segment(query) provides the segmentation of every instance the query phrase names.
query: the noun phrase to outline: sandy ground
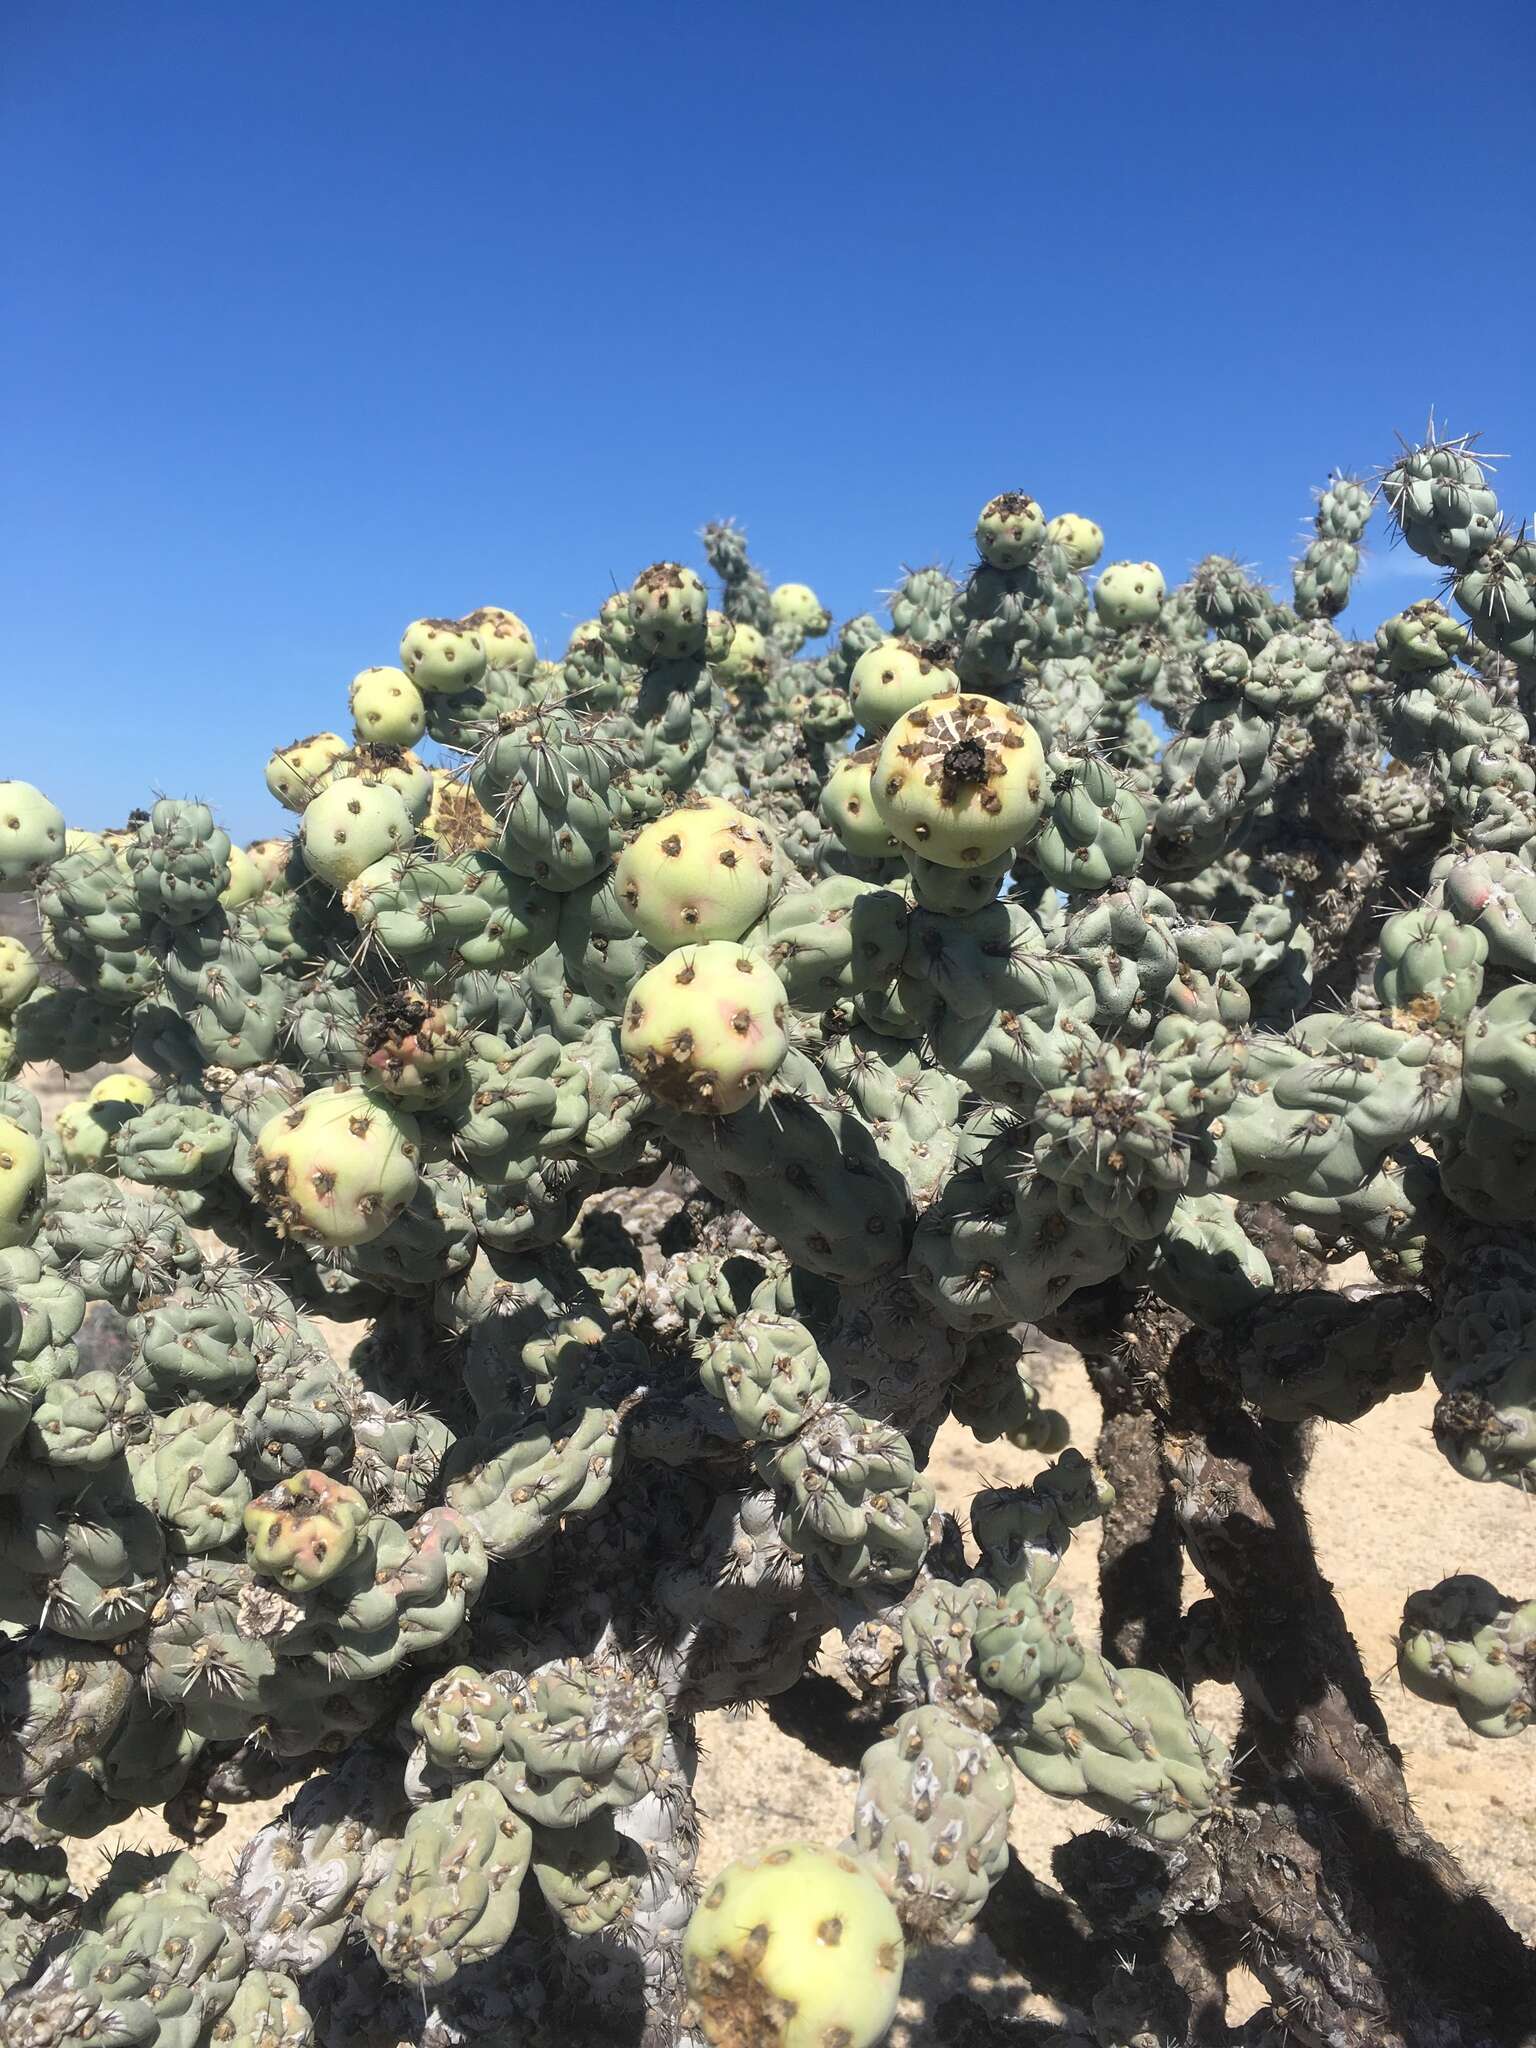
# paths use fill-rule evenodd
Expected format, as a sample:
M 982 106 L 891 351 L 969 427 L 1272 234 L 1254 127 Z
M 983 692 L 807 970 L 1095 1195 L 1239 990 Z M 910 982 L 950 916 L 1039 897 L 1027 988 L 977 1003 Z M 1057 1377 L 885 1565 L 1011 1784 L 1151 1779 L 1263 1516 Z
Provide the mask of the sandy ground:
M 1410 1788 L 1424 1823 L 1458 1855 L 1472 1878 L 1528 1938 L 1536 1938 L 1536 1737 L 1495 1743 L 1472 1736 L 1452 1711 L 1433 1708 L 1405 1693 L 1394 1673 L 1393 1639 L 1405 1594 L 1458 1570 L 1478 1571 L 1511 1593 L 1536 1593 L 1536 1504 L 1509 1487 L 1474 1485 L 1458 1477 L 1437 1453 L 1430 1433 L 1433 1389 L 1391 1401 L 1351 1429 L 1325 1428 L 1317 1446 L 1306 1498 L 1323 1567 L 1335 1587 L 1404 1757 Z M 697 1789 L 704 1822 L 701 1872 L 707 1876 L 732 1857 L 789 1835 L 836 1841 L 851 1827 L 853 1775 L 809 1754 L 758 1711 L 742 1716 L 708 1715 L 701 1724 L 704 1758 Z M 979 1935 L 949 1950 L 919 1955 L 909 1966 L 901 2021 L 890 2039 L 900 2048 L 935 2039 L 930 2020 L 940 2000 L 962 1992 L 996 2018 L 1047 2011 Z M 962 1513 L 978 1488 L 1032 1479 L 1043 1460 L 1002 1445 L 983 1447 L 952 1422 L 938 1440 L 930 1470 L 942 1505 Z M 1049 1799 L 1019 1778 L 1012 1838 L 1018 1855 L 1045 1877 L 1052 1848 L 1092 1821 L 1081 1807 Z M 1068 1357 L 1049 1379 L 1049 1399 L 1070 1417 L 1075 1442 L 1090 1451 L 1098 1428 L 1097 1405 L 1078 1362 Z M 1085 1636 L 1096 1613 L 1096 1545 L 1091 1527 L 1074 1542 L 1057 1582 L 1076 1599 Z M 86 1884 L 114 1848 L 170 1845 L 157 1817 L 147 1814 L 123 1830 L 81 1845 L 77 1877 Z M 213 1869 L 227 1868 L 243 1843 L 275 1808 L 233 1809 L 227 1826 L 199 1853 Z M 1236 1725 L 1236 1695 L 1207 1684 L 1196 1701 L 1202 1717 L 1229 1736 Z M 45 1075 L 34 1075 L 50 1118 L 67 1094 Z M 822 1669 L 837 1673 L 837 1639 L 824 1643 Z

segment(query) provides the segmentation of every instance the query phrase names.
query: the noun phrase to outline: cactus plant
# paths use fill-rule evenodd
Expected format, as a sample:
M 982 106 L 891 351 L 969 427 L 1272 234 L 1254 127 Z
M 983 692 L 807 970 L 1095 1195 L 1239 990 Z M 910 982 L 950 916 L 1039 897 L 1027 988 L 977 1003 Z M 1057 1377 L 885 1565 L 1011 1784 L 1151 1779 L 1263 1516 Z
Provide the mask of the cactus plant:
M 1224 554 L 1171 589 L 1153 562 L 1100 559 L 1099 527 L 1008 490 L 985 505 L 964 575 L 922 566 L 836 631 L 808 583 L 769 583 L 734 524 L 704 529 L 708 569 L 659 560 L 599 604 L 550 663 L 513 611 L 419 618 L 349 690 L 356 745 L 327 730 L 274 751 L 265 781 L 298 830 L 234 848 L 208 804 L 164 796 L 113 831 L 76 831 L 31 783 L 0 782 L 0 886 L 35 923 L 0 941 L 0 2023 L 6 2041 L 280 2045 L 614 2038 L 657 2048 L 877 2041 L 894 2014 L 906 1949 L 979 1924 L 1100 2038 L 1495 2044 L 1536 2004 L 1530 1955 L 1414 1819 L 1396 1751 L 1313 1552 L 1297 1493 L 1308 1435 L 1433 1381 L 1433 1451 L 1511 1508 L 1536 1472 L 1536 689 L 1531 560 L 1472 441 L 1428 439 L 1385 469 L 1378 492 L 1410 551 L 1449 577 L 1358 641 L 1341 633 L 1374 500 L 1353 477 L 1328 480 L 1286 604 Z M 697 1718 L 774 1698 L 850 1771 L 849 1837 L 697 1871 Z M 1518 1737 L 1532 1721 L 1534 1607 L 1467 1573 L 1409 1597 L 1397 1652 L 1403 1684 L 1483 1737 Z M 218 1881 L 189 1857 L 120 1857 L 86 1900 L 71 1891 L 65 1846 L 157 1806 L 196 1836 L 235 1800 L 295 1793 Z M 963 1523 L 939 1511 L 926 1466 L 943 1420 L 1038 1458 L 1032 1484 L 978 1490 Z M 1104 1824 L 1060 1853 L 1061 1896 L 1009 1863 L 1017 1778 Z M 1083 1352 L 1107 1415 L 1095 1466 L 1041 1397 L 1035 1324 Z M 1190 1695 L 1203 1676 L 1241 1689 L 1243 1738 L 1230 1758 Z M 1097 1522 L 1102 1615 L 1061 1592 L 1060 1559 Z M 1271 2002 L 1240 2034 L 1218 2009 L 1239 1955 Z M 48 1121 L 27 1078 L 108 1066 Z M 1358 1254 L 1372 1278 L 1329 1288 L 1326 1266 Z M 838 1636 L 844 1685 L 810 1672 Z M 1207 1595 L 1181 1614 L 1185 1557 Z

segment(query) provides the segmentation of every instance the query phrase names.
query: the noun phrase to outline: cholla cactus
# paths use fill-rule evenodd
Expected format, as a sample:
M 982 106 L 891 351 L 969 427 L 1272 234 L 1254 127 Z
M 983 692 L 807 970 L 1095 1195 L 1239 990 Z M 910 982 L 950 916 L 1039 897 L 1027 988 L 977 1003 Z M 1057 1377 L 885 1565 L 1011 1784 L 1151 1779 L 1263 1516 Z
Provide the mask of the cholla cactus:
M 720 603 L 686 562 L 653 562 L 545 661 L 512 611 L 417 619 L 347 693 L 353 729 L 279 745 L 264 772 L 294 832 L 234 848 L 206 803 L 162 798 L 117 833 L 77 833 L 31 783 L 0 781 L 0 890 L 36 909 L 31 945 L 0 938 L 0 2021 L 6 2041 L 188 2047 L 540 2038 L 678 2044 L 875 2041 L 893 2012 L 904 1950 L 976 1920 L 1103 2040 L 1185 2025 L 1213 2040 L 1220 1973 L 1240 1951 L 1297 2040 L 1491 2043 L 1534 1999 L 1527 1955 L 1423 1834 L 1295 1501 L 1306 1426 L 1345 1422 L 1433 1377 L 1436 1446 L 1466 1480 L 1524 1492 L 1536 1467 L 1536 581 L 1470 441 L 1429 441 L 1390 466 L 1381 493 L 1405 541 L 1451 580 L 1359 640 L 1338 633 L 1373 501 L 1346 476 L 1325 487 L 1289 608 L 1221 554 L 1173 590 L 1153 561 L 1110 559 L 1095 522 L 1006 490 L 982 508 L 968 574 L 923 568 L 805 657 L 830 620 L 807 584 L 768 585 L 733 525 L 704 530 Z M 696 1719 L 801 1690 L 858 1774 L 847 1842 L 697 1873 Z M 1408 1600 L 1401 1675 L 1481 1735 L 1517 1736 L 1532 1719 L 1533 1607 L 1465 1575 Z M 87 1901 L 70 1891 L 65 1846 L 156 1805 L 195 1835 L 230 1801 L 297 1792 L 218 1886 L 190 1859 L 120 1859 Z M 1020 1904 L 1007 1844 L 1016 1775 L 1107 1823 L 1062 1864 L 1074 1904 Z M 1033 1485 L 978 1492 L 965 1530 L 939 1511 L 924 1465 L 944 1418 L 1042 1457 Z M 1035 1386 L 1036 1323 L 1084 1352 L 1108 1416 L 1095 1466 Z M 807 1672 L 829 1629 L 846 1642 L 845 1679 L 880 1714 L 839 1732 Z M 26 1069 L 132 1063 L 46 1126 Z M 1055 1580 L 1075 1530 L 1100 1522 L 1101 1626 Z M 1209 1674 L 1243 1689 L 1244 1740 L 1230 1759 L 1184 1688 Z M 1328 1291 L 1323 1266 L 1359 1252 L 1373 1283 Z M 1209 1594 L 1181 1617 L 1181 1551 Z

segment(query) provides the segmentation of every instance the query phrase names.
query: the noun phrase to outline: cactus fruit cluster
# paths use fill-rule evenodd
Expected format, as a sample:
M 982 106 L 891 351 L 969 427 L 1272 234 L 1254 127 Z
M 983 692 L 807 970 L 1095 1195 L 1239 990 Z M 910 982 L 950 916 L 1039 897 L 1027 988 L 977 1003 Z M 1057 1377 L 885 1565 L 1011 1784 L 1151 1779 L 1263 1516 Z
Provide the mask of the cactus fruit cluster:
M 0 888 L 37 923 L 0 953 L 0 2036 L 25 2048 L 358 2048 L 623 2042 L 654 2048 L 863 2048 L 891 2025 L 907 1956 L 979 1922 L 1084 2040 L 1483 2048 L 1536 2009 L 1530 1954 L 1413 1818 L 1395 1749 L 1311 1548 L 1298 1497 L 1312 1431 L 1434 1380 L 1436 1446 L 1470 1485 L 1536 1483 L 1536 563 L 1472 442 L 1429 439 L 1365 484 L 1329 481 L 1287 603 L 1221 555 L 1172 588 L 1152 561 L 1109 560 L 1097 524 L 1006 490 L 983 507 L 965 575 L 923 566 L 838 631 L 808 585 L 767 583 L 733 524 L 704 530 L 706 568 L 653 563 L 545 658 L 510 610 L 416 619 L 346 693 L 353 728 L 278 745 L 264 772 L 292 828 L 239 848 L 203 802 L 164 796 L 114 830 L 76 830 L 30 781 L 0 780 Z M 847 1838 L 698 1870 L 698 1717 L 763 1701 L 851 1769 Z M 1483 1737 L 1519 1735 L 1536 1701 L 1536 1607 L 1465 1574 L 1407 1600 L 1401 1678 Z M 194 1846 L 239 1802 L 288 1801 L 218 1878 L 190 1855 L 122 1854 L 82 1898 L 68 1851 L 152 1808 Z M 1361 640 L 1339 631 L 1375 502 L 1426 567 L 1426 594 Z M 944 1421 L 1037 1454 L 1036 1477 L 943 1512 L 924 1468 Z M 1039 1397 L 1036 1330 L 1080 1350 L 1106 1408 L 1095 1460 Z M 1081 1816 L 1049 1887 L 1009 1849 L 1020 1777 Z M 1102 1617 L 1085 1626 L 1056 1578 L 1075 1530 L 1101 1523 Z M 1239 1689 L 1242 1737 L 1229 1753 L 1194 1708 L 1199 1679 Z M 85 1079 L 49 1126 L 27 1080 L 49 1064 Z M 1269 2003 L 1229 2025 L 1224 1986 L 1241 1961 Z M 839 1677 L 811 1669 L 831 1630 L 843 1643 Z M 1206 1595 L 1182 1611 L 1186 1556 Z

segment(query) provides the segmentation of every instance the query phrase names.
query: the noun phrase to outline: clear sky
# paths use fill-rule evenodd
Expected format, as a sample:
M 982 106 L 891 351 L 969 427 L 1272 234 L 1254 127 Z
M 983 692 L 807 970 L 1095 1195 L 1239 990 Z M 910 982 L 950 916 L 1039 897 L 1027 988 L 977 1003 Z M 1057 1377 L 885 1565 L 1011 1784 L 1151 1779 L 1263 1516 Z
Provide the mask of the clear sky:
M 1524 173 L 1536 111 L 1530 2 L 1480 8 L 1472 26 L 1416 0 L 1380 5 L 908 5 L 905 0 L 523 5 L 513 0 L 11 0 L 0 26 L 0 152 L 3 156 L 0 601 L 7 624 L 0 771 L 40 782 L 79 824 L 111 823 L 152 792 L 204 795 L 243 837 L 282 826 L 260 780 L 270 746 L 344 719 L 349 676 L 393 654 L 408 619 L 499 602 L 520 611 L 550 653 L 605 594 L 658 555 L 695 559 L 700 522 L 734 514 L 772 577 L 810 579 L 839 618 L 871 605 L 907 561 L 965 561 L 976 509 L 1002 487 L 1098 518 L 1112 555 L 1153 556 L 1174 579 L 1214 547 L 1281 578 L 1327 471 L 1378 466 L 1429 411 L 1511 453 L 1502 495 L 1517 516 L 1536 503 L 1536 298 Z M 1377 617 L 1431 588 L 1377 520 L 1377 559 L 1357 613 Z

